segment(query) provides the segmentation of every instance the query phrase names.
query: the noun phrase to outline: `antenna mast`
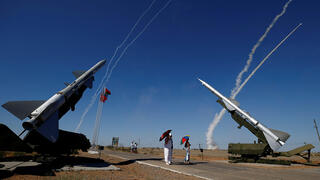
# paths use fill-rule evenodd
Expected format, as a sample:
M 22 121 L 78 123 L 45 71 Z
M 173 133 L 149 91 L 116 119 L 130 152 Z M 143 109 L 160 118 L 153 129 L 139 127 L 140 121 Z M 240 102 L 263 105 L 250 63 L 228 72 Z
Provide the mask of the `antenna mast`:
M 316 120 L 314 118 L 314 122 L 316 130 L 318 137 L 320 143 L 320 138 L 318 128 L 316 124 Z

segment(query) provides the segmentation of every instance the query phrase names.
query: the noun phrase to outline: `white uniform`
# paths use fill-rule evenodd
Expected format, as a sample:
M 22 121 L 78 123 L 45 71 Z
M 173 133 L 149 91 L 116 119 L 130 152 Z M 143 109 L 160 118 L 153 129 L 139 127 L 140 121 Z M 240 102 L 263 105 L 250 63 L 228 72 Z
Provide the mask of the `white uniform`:
M 185 162 L 189 162 L 190 160 L 190 148 L 186 148 L 186 151 Z
M 172 152 L 173 146 L 172 139 L 169 139 L 167 143 L 168 144 L 164 143 L 164 153 L 165 161 L 167 164 L 171 164 L 172 162 Z

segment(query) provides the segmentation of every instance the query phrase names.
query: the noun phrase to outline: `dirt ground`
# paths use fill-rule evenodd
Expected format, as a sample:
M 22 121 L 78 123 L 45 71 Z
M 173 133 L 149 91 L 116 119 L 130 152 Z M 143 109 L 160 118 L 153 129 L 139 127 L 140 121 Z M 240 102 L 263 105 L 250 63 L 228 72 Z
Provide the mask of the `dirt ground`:
M 194 160 L 198 160 L 196 161 L 202 160 L 207 161 L 228 160 L 228 154 L 227 150 L 208 150 L 204 149 L 202 154 L 199 149 L 194 149 L 192 150 L 191 151 L 191 161 Z M 161 148 L 140 148 L 137 153 L 145 154 L 149 154 L 154 155 L 159 157 L 163 157 L 163 149 Z M 278 157 L 276 158 L 271 156 L 267 158 L 270 159 L 274 159 L 289 160 L 300 163 L 306 163 L 307 161 L 301 157 L 300 156 L 284 157 Z M 174 149 L 173 154 L 173 158 L 183 159 L 185 155 L 185 150 L 181 149 Z M 318 164 L 320 163 L 320 153 L 311 153 L 311 162 Z
M 80 180 L 91 179 L 98 180 L 102 179 L 115 180 L 145 180 L 177 179 L 191 180 L 196 178 L 193 177 L 175 173 L 158 168 L 131 162 L 116 158 L 107 156 L 102 154 L 101 157 L 104 161 L 116 166 L 122 170 L 118 171 L 88 171 L 66 172 L 54 172 L 54 176 L 47 176 L 25 175 L 16 174 L 6 179 L 9 180 L 26 180 L 33 179 L 42 180 L 51 179 L 68 180 L 75 179 Z M 85 152 L 81 152 L 78 156 L 85 157 L 89 157 L 96 158 L 98 155 L 91 155 Z
M 6 179 L 14 180 L 19 179 L 80 179 L 78 180 L 87 179 L 115 179 L 119 180 L 124 179 L 134 180 L 163 179 L 197 179 L 194 177 L 188 176 L 168 171 L 158 168 L 140 164 L 113 157 L 106 155 L 102 154 L 101 159 L 121 169 L 120 171 L 88 171 L 66 172 L 55 172 L 50 176 L 43 176 L 20 174 L 16 174 Z M 228 160 L 228 154 L 226 150 L 204 150 L 202 154 L 199 150 L 191 150 L 191 161 L 211 161 Z M 139 154 L 151 155 L 155 157 L 163 157 L 163 148 L 139 148 L 138 151 Z M 185 151 L 181 149 L 175 149 L 173 155 L 173 159 L 183 159 L 185 155 Z M 313 153 L 311 156 L 311 161 L 313 162 L 320 163 L 320 153 Z M 97 158 L 97 155 L 91 155 L 85 152 L 81 152 L 77 157 L 84 157 Z M 296 156 L 288 158 L 281 158 L 284 159 L 288 159 L 300 162 L 306 162 L 303 158 Z M 125 151 L 129 151 L 129 148 L 123 148 L 117 150 Z M 295 168 L 289 166 L 283 168 Z

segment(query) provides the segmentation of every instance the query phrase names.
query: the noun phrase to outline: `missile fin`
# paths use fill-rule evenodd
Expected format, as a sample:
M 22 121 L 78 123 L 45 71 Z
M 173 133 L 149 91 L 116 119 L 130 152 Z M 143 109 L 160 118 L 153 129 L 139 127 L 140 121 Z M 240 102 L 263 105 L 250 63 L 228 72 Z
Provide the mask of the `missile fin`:
M 273 151 L 276 151 L 283 145 L 279 142 L 278 142 L 273 138 L 269 135 L 263 131 L 262 131 L 264 135 L 265 136 L 267 141 L 269 145 Z
M 11 113 L 15 116 L 21 120 L 25 119 L 28 116 L 37 108 L 42 105 L 45 101 L 10 101 L 6 103 L 1 106 L 7 110 L 7 111 Z
M 222 99 L 223 103 L 224 103 L 226 108 L 227 108 L 228 111 L 235 111 L 236 109 L 230 105 L 229 104 L 229 103 Z
M 74 71 L 72 72 L 75 77 L 78 78 L 87 71 L 83 71 L 79 70 L 78 71 Z
M 53 143 L 57 141 L 59 134 L 58 119 L 59 121 L 58 112 L 56 112 L 51 116 L 37 129 L 36 130 L 42 135 L 46 138 Z
M 94 76 L 93 76 L 87 80 L 84 85 L 87 87 L 89 87 L 91 90 L 93 86 Z
M 282 131 L 269 128 L 271 132 L 272 132 L 278 137 L 279 137 L 280 140 L 284 142 L 286 142 L 289 137 L 290 137 L 290 134 L 287 133 Z

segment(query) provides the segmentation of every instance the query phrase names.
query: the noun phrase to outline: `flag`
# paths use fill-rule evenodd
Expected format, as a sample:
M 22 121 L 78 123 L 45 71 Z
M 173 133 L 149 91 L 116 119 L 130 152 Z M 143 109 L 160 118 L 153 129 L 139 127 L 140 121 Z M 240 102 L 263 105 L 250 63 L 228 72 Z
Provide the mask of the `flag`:
M 111 95 L 111 92 L 106 88 L 104 88 L 104 89 L 100 96 L 100 100 L 101 102 L 105 102 L 108 98 L 108 95 Z

